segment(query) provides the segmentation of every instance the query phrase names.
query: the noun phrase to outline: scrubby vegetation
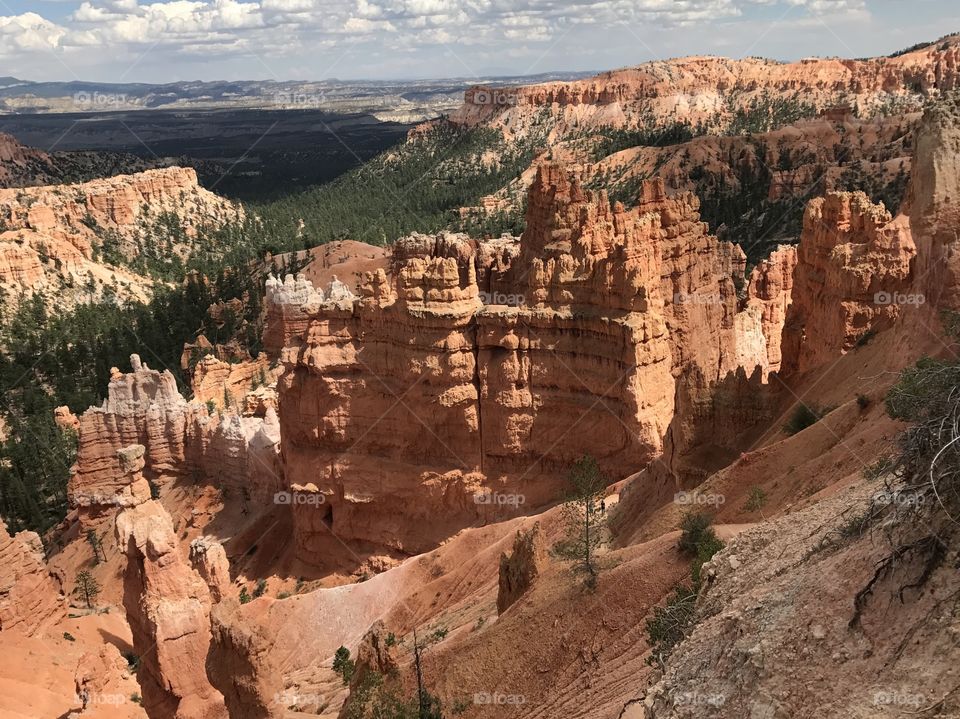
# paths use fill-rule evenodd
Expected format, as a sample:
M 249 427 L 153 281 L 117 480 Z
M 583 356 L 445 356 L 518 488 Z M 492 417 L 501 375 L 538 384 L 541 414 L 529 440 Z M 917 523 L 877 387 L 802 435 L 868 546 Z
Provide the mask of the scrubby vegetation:
M 783 431 L 787 434 L 792 436 L 809 427 L 816 423 L 824 416 L 825 412 L 819 409 L 800 402 L 796 406 L 787 421 L 783 427 Z
M 704 513 L 692 512 L 683 516 L 680 527 L 682 532 L 679 544 L 681 551 L 691 559 L 691 583 L 678 585 L 665 604 L 654 609 L 654 614 L 647 622 L 646 628 L 651 651 L 649 663 L 664 666 L 667 658 L 676 645 L 685 638 L 696 622 L 696 600 L 702 584 L 701 572 L 703 565 L 725 546 L 711 526 L 711 518 Z
M 903 601 L 908 592 L 923 592 L 927 583 L 960 541 L 960 382 L 960 361 L 925 357 L 904 371 L 886 396 L 886 408 L 889 416 L 912 424 L 899 438 L 899 451 L 894 457 L 882 458 L 866 469 L 864 475 L 868 481 L 882 481 L 881 487 L 864 507 L 854 508 L 834 536 L 825 537 L 824 546 L 835 546 L 879 530 L 890 549 L 885 557 L 877 562 L 870 580 L 856 593 L 850 625 L 856 627 L 874 595 L 886 580 L 895 580 L 898 597 Z M 956 316 L 948 315 L 943 323 L 949 330 L 956 326 Z
M 896 214 L 902 202 L 908 184 L 909 176 L 903 163 L 899 167 L 898 171 L 893 177 L 888 179 L 882 172 L 870 171 L 861 160 L 856 160 L 844 169 L 837 181 L 835 189 L 850 191 L 863 191 L 875 203 L 882 203 L 891 214 Z
M 768 132 L 773 129 L 794 123 L 799 120 L 814 117 L 818 111 L 814 105 L 796 99 L 765 91 L 760 97 L 754 98 L 744 107 L 732 105 L 736 100 L 735 96 L 728 97 L 729 110 L 731 118 L 725 134 L 733 135 Z
M 688 141 L 697 136 L 706 134 L 708 127 L 702 124 L 694 126 L 687 123 L 677 122 L 659 126 L 650 121 L 638 127 L 630 129 L 624 128 L 601 128 L 596 131 L 599 137 L 592 149 L 592 161 L 596 162 L 610 155 L 629 148 L 642 146 L 663 147 Z
M 410 699 L 406 696 L 401 683 L 393 676 L 385 676 L 379 672 L 368 670 L 358 677 L 344 706 L 342 715 L 348 719 L 441 719 L 445 716 L 441 700 L 427 689 L 422 660 L 423 653 L 446 636 L 446 630 L 441 628 L 432 631 L 423 639 L 419 639 L 415 630 L 410 645 L 411 657 L 417 686 L 415 695 Z M 338 650 L 337 654 L 342 658 L 350 656 Z M 462 707 L 455 706 L 453 713 L 460 713 Z M 350 666 L 351 678 L 356 667 Z
M 350 650 L 344 646 L 340 646 L 336 651 L 332 665 L 333 670 L 341 677 L 343 684 L 348 685 L 352 677 L 355 667 L 355 662 L 351 658 Z
M 76 436 L 53 423 L 53 409 L 63 404 L 78 412 L 104 401 L 111 367 L 127 367 L 131 353 L 142 353 L 144 361 L 159 369 L 169 369 L 185 389 L 187 384 L 179 363 L 184 342 L 191 340 L 202 325 L 213 342 L 231 338 L 239 322 L 217 322 L 209 315 L 210 306 L 237 297 L 247 298 L 243 319 L 248 321 L 248 345 L 255 353 L 259 348 L 258 324 L 262 293 L 261 277 L 252 272 L 246 274 L 222 272 L 204 281 L 192 274 L 178 287 L 160 290 L 150 303 L 82 305 L 69 312 L 49 312 L 41 296 L 23 299 L 0 329 L 0 386 L 5 401 L 2 412 L 9 431 L 0 446 L 0 512 L 16 530 L 27 528 L 44 531 L 60 521 L 66 510 L 66 486 L 76 449 Z
M 300 234 L 304 246 L 313 246 L 333 240 L 347 238 L 375 244 L 385 244 L 413 231 L 432 232 L 458 223 L 456 208 L 476 205 L 481 197 L 495 192 L 516 178 L 528 167 L 549 129 L 545 118 L 539 132 L 533 131 L 519 145 L 506 143 L 499 131 L 483 128 L 465 130 L 442 124 L 402 145 L 398 146 L 328 184 L 252 209 L 260 217 L 263 246 L 273 252 L 284 250 L 290 236 Z M 300 217 L 303 221 L 302 230 L 297 227 Z

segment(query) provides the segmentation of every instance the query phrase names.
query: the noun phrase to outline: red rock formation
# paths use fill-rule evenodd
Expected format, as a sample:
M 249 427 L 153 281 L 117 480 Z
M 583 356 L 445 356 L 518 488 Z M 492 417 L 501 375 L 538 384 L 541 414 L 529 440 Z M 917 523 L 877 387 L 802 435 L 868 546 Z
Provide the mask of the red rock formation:
M 41 150 L 22 145 L 11 135 L 4 133 L 0 133 L 0 188 L 14 187 L 25 185 L 48 184 L 57 173 L 49 155 Z
M 535 113 L 530 110 L 544 108 L 563 119 L 582 124 L 635 124 L 651 117 L 660 122 L 684 121 L 694 124 L 729 117 L 731 108 L 746 109 L 764 96 L 791 97 L 822 110 L 836 105 L 838 101 L 855 102 L 861 111 L 879 108 L 895 99 L 918 102 L 921 95 L 935 96 L 960 86 L 960 44 L 955 37 L 897 57 L 850 60 L 835 58 L 813 58 L 787 63 L 757 58 L 690 57 L 646 63 L 637 67 L 606 72 L 589 79 L 507 88 L 477 86 L 466 91 L 463 106 L 451 115 L 451 121 L 468 126 L 503 118 L 506 130 L 515 132 L 517 123 L 530 122 Z
M 287 489 L 282 477 L 282 467 L 280 463 L 280 426 L 276 412 L 268 407 L 263 417 L 243 417 L 233 414 L 222 415 L 216 420 L 211 420 L 198 430 L 200 441 L 196 447 L 195 464 L 205 476 L 216 485 L 225 488 L 257 505 L 271 503 L 275 493 Z
M 208 664 L 211 680 L 222 693 L 231 719 L 259 719 L 276 716 L 287 706 L 280 706 L 284 680 L 283 673 L 278 666 L 278 658 L 274 652 L 275 628 L 265 627 L 260 619 L 244 616 L 236 599 L 229 598 L 214 606 L 211 617 L 213 637 Z
M 48 571 L 44 561 L 43 547 L 39 536 L 35 532 L 23 531 L 13 536 L 9 536 L 5 524 L 0 520 L 0 632 L 15 632 L 31 636 L 42 632 L 65 616 L 65 604 L 58 584 Z
M 224 719 L 228 717 L 222 696 L 209 682 L 204 668 L 211 639 L 210 622 L 211 599 L 207 584 L 190 566 L 179 547 L 170 516 L 157 501 L 149 501 L 136 507 L 126 509 L 117 517 L 117 538 L 127 557 L 127 564 L 124 574 L 124 607 L 132 630 L 135 652 L 140 658 L 139 681 L 142 689 L 143 705 L 151 719 Z
M 56 295 L 59 303 L 90 300 L 109 286 L 118 297 L 140 299 L 148 296 L 152 282 L 128 270 L 102 263 L 94 250 L 103 242 L 98 233 L 113 232 L 120 242 L 117 250 L 131 260 L 141 252 L 148 223 L 163 213 L 172 213 L 182 221 L 188 239 L 195 235 L 199 227 L 217 226 L 241 216 L 242 209 L 200 187 L 194 169 L 173 167 L 102 179 L 75 185 L 60 185 L 0 190 L 0 285 L 16 296 L 21 292 L 40 291 Z M 188 243 L 174 246 L 170 250 L 185 255 L 189 253 Z
M 809 202 L 804 217 L 804 227 L 798 249 L 798 264 L 794 275 L 793 302 L 788 310 L 783 337 L 783 369 L 786 374 L 805 371 L 839 356 L 852 348 L 870 330 L 891 325 L 905 306 L 924 303 L 925 298 L 910 291 L 911 263 L 917 253 L 906 217 L 893 218 L 881 205 L 875 205 L 862 193 L 832 192 Z
M 397 675 L 400 670 L 400 663 L 398 659 L 399 650 L 397 646 L 388 640 L 389 635 L 382 620 L 377 620 L 364 635 L 357 648 L 354 670 L 349 682 L 350 692 L 355 695 L 363 687 L 371 673 L 375 673 L 381 677 L 392 677 Z M 349 702 L 345 701 L 339 715 L 339 719 L 349 719 L 351 712 L 349 706 Z
M 514 541 L 512 555 L 502 553 L 500 559 L 499 582 L 497 601 L 498 614 L 502 614 L 528 590 L 539 575 L 543 565 L 547 560 L 545 541 L 538 522 L 529 530 L 525 532 L 518 531 Z
M 99 712 L 103 712 L 105 705 L 117 706 L 126 701 L 127 697 L 118 691 L 118 678 L 128 676 L 129 664 L 114 644 L 105 643 L 96 651 L 87 652 L 80 658 L 74 678 L 76 695 L 82 706 L 82 711 L 78 714 L 72 712 L 71 717 L 95 716 Z
M 240 410 L 245 414 L 245 398 L 247 393 L 261 386 L 272 384 L 275 380 L 277 372 L 270 368 L 270 361 L 265 353 L 261 353 L 255 361 L 224 362 L 211 355 L 206 355 L 196 364 L 191 382 L 195 401 L 212 404 L 216 409 L 224 409 L 225 402 L 229 399 L 231 406 L 227 409 Z
M 781 347 L 782 331 L 793 294 L 793 278 L 798 259 L 796 246 L 782 245 L 772 252 L 768 258 L 763 260 L 752 270 L 748 286 L 745 311 L 736 317 L 743 325 L 736 334 L 746 339 L 752 332 L 760 331 L 755 340 L 764 342 L 767 362 L 764 373 L 779 371 L 782 357 Z M 749 368 L 749 361 L 753 358 L 755 350 L 754 342 L 747 339 L 745 343 L 752 350 L 736 360 L 738 365 Z
M 131 359 L 133 372 L 124 375 L 115 369 L 108 388 L 108 396 L 101 407 L 89 408 L 80 418 L 77 461 L 68 488 L 68 495 L 72 504 L 81 508 L 81 519 L 97 517 L 103 512 L 134 503 L 123 499 L 130 493 L 142 500 L 142 493 L 131 489 L 135 475 L 123 467 L 118 449 L 139 444 L 144 448 L 142 470 L 147 479 L 159 484 L 188 472 L 188 427 L 206 416 L 206 408 L 201 405 L 189 405 L 178 392 L 175 379 L 169 371 L 152 370 L 141 362 L 136 354 Z
M 912 291 L 924 295 L 931 304 L 955 311 L 960 309 L 960 254 L 957 249 L 960 208 L 956 200 L 960 182 L 960 156 L 957 152 L 957 146 L 960 141 L 960 95 L 952 93 L 942 102 L 930 108 L 925 114 L 915 136 L 916 162 L 905 204 L 920 261 L 915 273 Z
M 208 537 L 201 537 L 196 539 L 191 543 L 189 556 L 191 565 L 207 584 L 213 602 L 219 602 L 226 596 L 231 586 L 229 562 L 222 544 Z
M 777 355 L 777 320 L 785 300 L 773 282 L 749 313 L 740 313 L 734 277 L 742 277 L 746 259 L 738 249 L 707 234 L 690 193 L 668 198 L 661 182 L 645 183 L 637 209 L 611 205 L 605 194 L 585 190 L 557 165 L 542 166 L 530 194 L 526 231 L 519 242 L 509 237 L 481 243 L 461 235 L 411 236 L 394 245 L 390 272 L 370 272 L 358 298 L 338 283 L 319 291 L 304 277 L 268 282 L 267 334 L 281 350 L 286 369 L 278 385 L 285 476 L 299 497 L 293 513 L 299 557 L 315 560 L 330 532 L 343 539 L 366 540 L 404 552 L 424 550 L 472 521 L 491 519 L 550 501 L 562 492 L 565 467 L 585 453 L 595 454 L 614 477 L 632 473 L 661 452 L 664 433 L 673 417 L 676 379 L 694 366 L 710 385 L 742 365 L 767 372 Z
M 79 419 L 71 411 L 68 406 L 60 406 L 55 408 L 54 413 L 54 419 L 57 425 L 62 429 L 66 429 L 75 432 L 79 432 L 80 426 Z
M 119 507 L 138 503 L 150 497 L 148 480 L 160 490 L 175 479 L 200 476 L 259 503 L 271 501 L 273 494 L 285 488 L 279 461 L 279 422 L 268 397 L 258 398 L 264 403 L 262 416 L 210 415 L 204 403 L 186 401 L 177 389 L 175 379 L 169 371 L 160 372 L 149 368 L 134 354 L 131 359 L 133 372 L 126 374 L 115 371 L 108 388 L 108 396 L 101 407 L 90 408 L 80 418 L 77 461 L 68 486 L 68 495 L 73 505 L 79 507 L 81 521 L 98 521 L 114 512 Z M 119 450 L 141 444 L 142 459 L 138 468 L 125 467 Z

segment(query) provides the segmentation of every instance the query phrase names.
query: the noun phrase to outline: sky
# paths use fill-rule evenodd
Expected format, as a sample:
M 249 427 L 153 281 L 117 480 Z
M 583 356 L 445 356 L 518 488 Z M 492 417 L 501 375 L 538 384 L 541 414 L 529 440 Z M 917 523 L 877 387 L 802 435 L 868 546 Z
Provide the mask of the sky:
M 683 55 L 710 54 L 738 57 L 756 55 L 789 61 L 812 55 L 858 57 L 879 55 L 960 30 L 960 3 L 955 0 L 487 0 L 84 0 L 0 0 L 0 74 L 36 81 L 165 82 L 196 80 L 273 80 L 473 78 L 495 75 L 525 75 L 556 71 L 600 71 Z

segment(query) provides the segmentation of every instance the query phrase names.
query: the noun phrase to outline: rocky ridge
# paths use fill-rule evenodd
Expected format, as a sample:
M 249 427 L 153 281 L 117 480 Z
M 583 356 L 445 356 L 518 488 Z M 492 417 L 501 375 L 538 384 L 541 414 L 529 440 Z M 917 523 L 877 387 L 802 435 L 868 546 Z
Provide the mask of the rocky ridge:
M 671 122 L 726 124 L 733 113 L 776 98 L 805 103 L 820 111 L 838 104 L 854 105 L 869 115 L 898 103 L 919 108 L 924 97 L 936 97 L 960 85 L 960 41 L 954 35 L 932 45 L 897 56 L 854 60 L 835 58 L 810 58 L 788 63 L 758 58 L 691 57 L 651 62 L 636 67 L 607 72 L 586 80 L 547 83 L 514 88 L 477 86 L 466 91 L 462 107 L 450 116 L 451 122 L 471 126 L 496 120 L 508 132 L 522 131 L 532 123 L 538 109 L 546 110 L 566 125 L 597 126 L 603 125 L 636 126 L 651 121 L 655 124 Z
M 185 240 L 167 239 L 169 253 L 188 256 L 189 242 L 201 227 L 215 227 L 242 217 L 242 209 L 200 187 L 194 169 L 173 167 L 101 179 L 74 185 L 58 185 L 0 190 L 0 285 L 13 297 L 32 292 L 57 293 L 58 301 L 88 301 L 102 296 L 105 291 L 121 299 L 145 299 L 153 282 L 123 266 L 134 260 L 144 251 L 151 225 L 166 215 L 176 217 L 183 229 Z

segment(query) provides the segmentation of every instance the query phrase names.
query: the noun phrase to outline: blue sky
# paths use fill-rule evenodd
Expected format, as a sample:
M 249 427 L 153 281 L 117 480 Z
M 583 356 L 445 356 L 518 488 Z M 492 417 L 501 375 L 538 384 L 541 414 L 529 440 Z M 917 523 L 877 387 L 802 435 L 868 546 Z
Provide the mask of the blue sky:
M 0 0 L 0 74 L 35 80 L 74 80 L 168 82 L 180 80 L 469 77 L 496 74 L 532 74 L 555 70 L 600 70 L 638 64 L 644 61 L 692 54 L 757 55 L 787 60 L 813 55 L 873 56 L 960 30 L 960 4 L 953 0 L 531 0 L 85 0 Z

